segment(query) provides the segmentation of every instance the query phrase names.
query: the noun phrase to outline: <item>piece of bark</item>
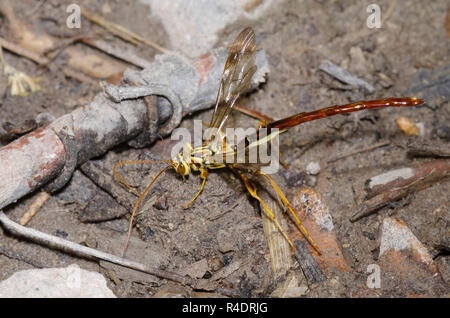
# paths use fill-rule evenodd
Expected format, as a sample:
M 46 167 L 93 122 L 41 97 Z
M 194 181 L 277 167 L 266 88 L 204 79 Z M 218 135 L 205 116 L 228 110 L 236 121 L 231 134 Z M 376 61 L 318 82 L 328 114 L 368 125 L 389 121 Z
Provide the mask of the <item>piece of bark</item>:
M 263 229 L 268 245 L 273 274 L 275 278 L 285 275 L 287 271 L 289 271 L 293 264 L 292 250 L 289 244 L 278 228 L 275 223 L 265 210 L 265 208 L 260 204 L 261 215 L 263 222 Z M 258 180 L 261 182 L 262 188 L 259 192 L 259 196 L 265 203 L 278 221 L 280 225 L 287 234 L 287 221 L 283 216 L 283 212 L 282 207 L 276 199 L 277 197 L 269 182 L 265 180 Z
M 297 227 L 294 222 L 290 222 L 290 236 L 299 240 L 305 243 L 311 255 L 316 261 L 322 270 L 327 273 L 334 269 L 344 272 L 350 272 L 351 270 L 344 257 L 336 235 L 332 218 L 328 207 L 317 192 L 311 189 L 303 188 L 295 192 L 292 202 L 293 208 L 301 222 L 320 249 L 321 255 L 316 252 L 312 245 L 308 243 Z
M 407 155 L 411 157 L 443 157 L 445 158 L 450 157 L 450 149 L 448 144 L 440 143 L 433 143 L 431 144 L 427 142 L 421 141 L 415 141 L 407 144 Z
M 408 167 L 393 170 L 370 179 L 366 182 L 366 186 L 368 193 L 366 201 L 361 204 L 357 212 L 349 219 L 354 222 L 373 213 L 392 202 L 399 200 L 405 197 L 409 194 L 427 187 L 434 183 L 438 182 L 450 175 L 450 159 L 440 159 L 424 163 L 412 168 Z
M 23 196 L 37 189 L 58 175 L 65 163 L 65 152 L 64 145 L 53 130 L 41 128 L 19 139 L 0 149 L 0 161 L 2 164 L 2 168 L 0 172 L 0 208 L 18 200 Z
M 319 69 L 326 73 L 342 82 L 347 84 L 353 87 L 362 87 L 366 89 L 370 93 L 374 93 L 375 91 L 374 87 L 365 81 L 360 79 L 357 77 L 351 74 L 347 71 L 328 60 L 325 60 L 320 64 Z
M 316 260 L 312 255 L 305 242 L 298 240 L 294 241 L 295 249 L 295 257 L 299 263 L 305 276 L 307 280 L 309 285 L 314 283 L 318 283 L 326 280 L 327 278 L 320 267 Z
M 6 122 L 2 124 L 3 132 L 0 133 L 0 140 L 9 142 L 37 128 L 38 124 L 35 120 L 26 120 L 22 123 L 17 125 L 11 124 L 13 123 Z
M 77 169 L 74 173 L 69 183 L 63 190 L 54 195 L 65 204 L 70 204 L 70 210 L 77 214 L 78 218 L 81 222 L 101 222 L 116 219 L 128 213 L 127 209 L 121 205 L 108 194 L 95 184 L 87 177 Z
M 132 211 L 136 200 L 136 196 L 132 193 L 116 182 L 111 182 L 111 173 L 101 166 L 99 162 L 95 160 L 90 160 L 80 166 L 80 170 L 90 179 L 97 185 L 113 197 L 121 206 L 125 207 L 128 211 Z

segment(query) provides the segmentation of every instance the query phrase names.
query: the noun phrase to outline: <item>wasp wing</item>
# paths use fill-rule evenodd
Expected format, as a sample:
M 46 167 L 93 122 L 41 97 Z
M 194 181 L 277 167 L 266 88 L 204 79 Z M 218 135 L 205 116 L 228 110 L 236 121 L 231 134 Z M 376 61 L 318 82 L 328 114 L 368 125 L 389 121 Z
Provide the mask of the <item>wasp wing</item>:
M 219 132 L 222 130 L 227 119 L 232 110 L 235 103 L 239 96 L 249 88 L 251 79 L 257 68 L 255 61 L 256 49 L 255 34 L 251 28 L 246 28 L 241 32 L 233 43 L 230 49 L 230 53 L 227 59 L 224 69 L 216 101 L 215 108 L 209 126 L 210 128 L 214 128 Z M 211 140 L 211 132 L 206 139 L 207 142 Z

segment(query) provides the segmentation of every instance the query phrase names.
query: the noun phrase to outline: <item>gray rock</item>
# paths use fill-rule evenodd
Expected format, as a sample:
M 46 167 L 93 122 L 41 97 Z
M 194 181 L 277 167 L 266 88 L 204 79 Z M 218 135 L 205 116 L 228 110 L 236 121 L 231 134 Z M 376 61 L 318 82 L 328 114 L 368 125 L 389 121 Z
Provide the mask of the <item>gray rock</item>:
M 182 51 L 182 53 L 190 57 L 195 57 L 211 49 L 218 42 L 218 36 L 227 25 L 231 24 L 239 19 L 256 19 L 262 15 L 265 11 L 271 7 L 273 0 L 268 0 L 257 2 L 250 0 L 238 0 L 234 1 L 222 0 L 209 1 L 207 0 L 141 0 L 141 2 L 150 6 L 152 14 L 160 19 L 170 39 L 172 49 Z
M 114 298 L 116 297 L 111 290 L 107 287 L 105 278 L 101 274 L 81 269 L 78 265 L 73 264 L 65 268 L 54 268 L 26 270 L 17 272 L 7 279 L 0 283 L 0 298 L 51 298 L 55 297 L 62 298 Z

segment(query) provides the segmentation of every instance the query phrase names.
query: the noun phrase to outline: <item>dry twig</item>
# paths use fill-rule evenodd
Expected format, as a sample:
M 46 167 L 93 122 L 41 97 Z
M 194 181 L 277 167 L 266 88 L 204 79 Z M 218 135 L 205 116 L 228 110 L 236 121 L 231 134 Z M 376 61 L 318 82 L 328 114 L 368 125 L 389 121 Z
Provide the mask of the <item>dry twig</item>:
M 369 188 L 368 200 L 363 203 L 355 214 L 349 219 L 353 222 L 371 214 L 392 202 L 406 197 L 410 193 L 422 189 L 449 176 L 450 174 L 450 159 L 443 159 L 427 162 L 413 168 L 396 169 L 376 177 L 370 179 L 368 184 Z
M 112 56 L 122 60 L 130 64 L 137 66 L 141 68 L 146 68 L 150 66 L 151 62 L 136 55 L 130 51 L 124 51 L 120 48 L 115 47 L 104 41 L 85 38 L 80 38 L 80 41 L 99 50 Z
M 46 66 L 50 64 L 51 60 L 47 58 L 43 57 L 36 53 L 32 51 L 26 49 L 17 44 L 7 41 L 4 39 L 0 38 L 0 46 L 9 51 L 16 54 L 24 57 L 42 66 Z M 63 67 L 63 71 L 66 76 L 73 78 L 79 81 L 87 83 L 93 85 L 97 85 L 98 83 L 97 81 L 87 76 L 80 72 L 68 67 Z
M 374 145 L 358 150 L 342 155 L 335 157 L 332 158 L 326 161 L 326 163 L 330 163 L 356 155 L 361 153 L 366 152 L 379 148 L 387 146 L 391 143 L 389 142 L 381 142 Z
M 94 14 L 83 8 L 82 8 L 81 12 L 83 16 L 84 16 L 91 21 L 99 25 L 121 38 L 134 44 L 138 43 L 137 41 L 141 42 L 155 49 L 160 52 L 166 54 L 170 52 L 157 44 L 151 41 L 146 39 L 139 35 L 131 31 L 120 25 L 107 21 L 100 16 L 96 14 Z
M 0 223 L 5 229 L 11 233 L 49 247 L 54 248 L 80 256 L 97 260 L 102 260 L 123 266 L 159 277 L 174 281 L 186 285 L 193 285 L 194 281 L 191 278 L 179 275 L 179 274 L 147 266 L 143 264 L 135 262 L 107 253 L 68 241 L 64 239 L 54 236 L 29 228 L 22 226 L 12 221 L 0 210 Z
M 48 199 L 50 196 L 49 192 L 41 191 L 37 196 L 26 212 L 22 217 L 19 222 L 19 224 L 23 226 L 27 224 L 31 219 L 39 210 L 45 203 Z

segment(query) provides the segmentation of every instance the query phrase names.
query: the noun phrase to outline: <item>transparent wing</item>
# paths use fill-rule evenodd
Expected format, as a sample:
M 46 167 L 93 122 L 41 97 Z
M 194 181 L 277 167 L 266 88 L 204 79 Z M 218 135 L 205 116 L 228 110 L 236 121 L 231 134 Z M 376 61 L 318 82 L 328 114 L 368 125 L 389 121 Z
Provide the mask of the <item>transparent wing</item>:
M 255 35 L 251 28 L 245 28 L 238 36 L 232 45 L 224 69 L 217 97 L 214 111 L 209 126 L 221 131 L 236 101 L 242 93 L 246 91 L 250 85 L 251 79 L 256 70 L 255 57 L 256 52 Z M 210 133 L 205 141 L 210 141 L 211 135 Z

